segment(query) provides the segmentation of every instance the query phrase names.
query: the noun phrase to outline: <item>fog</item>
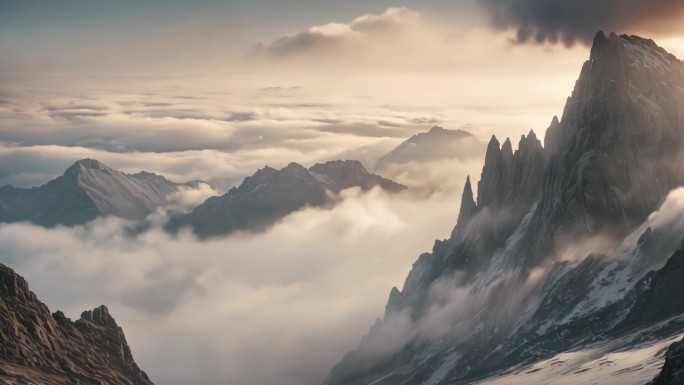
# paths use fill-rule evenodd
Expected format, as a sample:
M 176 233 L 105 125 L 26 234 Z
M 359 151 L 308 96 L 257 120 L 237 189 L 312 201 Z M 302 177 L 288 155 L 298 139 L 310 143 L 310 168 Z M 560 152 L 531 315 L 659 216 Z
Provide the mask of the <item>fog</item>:
M 410 194 L 389 196 L 377 189 L 365 195 L 355 190 L 346 190 L 341 203 L 332 210 L 307 209 L 288 216 L 265 234 L 241 234 L 225 239 L 201 242 L 185 232 L 175 239 L 156 227 L 136 237 L 130 236 L 125 222 L 114 218 L 100 219 L 80 227 L 47 229 L 25 224 L 0 225 L 1 262 L 11 266 L 28 280 L 32 290 L 54 311 L 61 308 L 70 318 L 77 318 L 83 310 L 105 303 L 124 330 L 137 362 L 159 384 L 318 384 L 336 361 L 356 346 L 375 319 L 381 315 L 391 287 L 400 284 L 419 253 L 431 248 L 434 239 L 447 237 L 455 221 L 458 205 L 457 195 L 435 194 L 431 199 L 418 201 Z

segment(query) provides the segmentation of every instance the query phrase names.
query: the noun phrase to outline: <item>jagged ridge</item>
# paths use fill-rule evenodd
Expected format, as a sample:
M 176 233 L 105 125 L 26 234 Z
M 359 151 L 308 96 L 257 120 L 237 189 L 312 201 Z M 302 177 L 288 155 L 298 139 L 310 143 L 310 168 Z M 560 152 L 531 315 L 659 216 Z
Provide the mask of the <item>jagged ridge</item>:
M 24 279 L 7 266 L 0 264 L 0 382 L 8 384 L 22 384 L 31 383 L 54 384 L 62 383 L 85 384 L 101 383 L 141 385 L 152 384 L 145 372 L 141 371 L 134 360 L 122 330 L 116 323 L 105 306 L 101 306 L 91 311 L 84 312 L 79 320 L 73 322 L 58 311 L 52 315 L 46 306 L 38 300 Z
M 190 227 L 197 236 L 204 237 L 226 235 L 238 230 L 262 231 L 274 224 L 279 219 L 305 207 L 331 207 L 336 201 L 326 192 L 338 193 L 342 190 L 352 187 L 359 187 L 363 190 L 369 190 L 377 186 L 391 192 L 399 192 L 407 188 L 402 185 L 368 172 L 359 161 L 349 160 L 340 160 L 314 165 L 309 170 L 294 162 L 282 169 L 277 170 L 267 166 L 259 170 L 252 176 L 246 178 L 239 187 L 231 189 L 227 194 L 210 198 L 191 212 L 187 214 L 172 217 L 167 226 L 168 230 L 175 232 L 184 227 Z
M 569 348 L 644 327 L 650 327 L 677 313 L 664 290 L 682 273 L 675 254 L 663 271 L 649 273 L 640 268 L 646 260 L 657 259 L 645 241 L 622 249 L 616 256 L 592 255 L 579 261 L 552 262 L 557 253 L 580 238 L 601 235 L 617 243 L 639 234 L 631 234 L 656 209 L 670 190 L 684 182 L 677 159 L 684 146 L 684 64 L 651 41 L 633 36 L 598 35 L 561 120 L 554 117 L 545 137 L 545 147 L 520 145 L 518 149 L 533 148 L 514 162 L 509 140 L 501 147 L 495 137 L 490 142 L 475 202 L 468 177 L 457 225 L 448 241 L 436 241 L 432 252 L 421 255 L 409 274 L 402 290 L 392 289 L 384 319 L 375 324 L 356 352 L 349 353 L 331 372 L 324 384 L 441 384 L 466 383 L 520 363 L 530 362 Z M 447 283 L 468 292 L 468 300 L 461 305 L 462 311 L 450 315 L 451 329 L 435 339 L 425 335 L 420 323 L 447 304 L 437 299 Z M 377 350 L 388 343 L 388 329 L 408 323 L 413 328 L 402 332 L 394 350 Z M 657 333 L 671 332 L 681 326 L 681 321 L 671 323 Z M 643 311 L 659 301 L 667 310 Z M 541 281 L 531 280 L 534 269 L 544 271 Z M 641 238 L 657 239 L 646 233 Z

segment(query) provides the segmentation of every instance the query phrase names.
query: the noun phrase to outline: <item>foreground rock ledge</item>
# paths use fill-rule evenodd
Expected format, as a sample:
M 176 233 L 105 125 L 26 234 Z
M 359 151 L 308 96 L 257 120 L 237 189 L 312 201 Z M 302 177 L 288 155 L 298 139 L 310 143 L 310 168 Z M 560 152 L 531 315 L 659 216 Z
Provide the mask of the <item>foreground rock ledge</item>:
M 7 266 L 0 264 L 0 384 L 116 384 L 145 385 L 152 384 L 146 373 L 139 368 L 133 358 L 122 329 L 117 324 L 105 306 L 83 312 L 80 320 L 72 321 L 60 311 L 51 314 L 46 306 L 38 300 L 34 293 L 30 291 L 27 281 Z

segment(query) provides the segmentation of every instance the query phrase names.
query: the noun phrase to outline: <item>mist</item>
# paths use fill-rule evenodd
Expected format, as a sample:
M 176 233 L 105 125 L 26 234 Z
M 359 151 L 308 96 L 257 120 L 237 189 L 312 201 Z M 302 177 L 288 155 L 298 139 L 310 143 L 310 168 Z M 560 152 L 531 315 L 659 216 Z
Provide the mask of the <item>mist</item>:
M 174 238 L 155 227 L 133 238 L 126 230 L 129 223 L 113 218 L 103 218 L 79 227 L 47 229 L 27 224 L 0 225 L 1 262 L 11 266 L 28 280 L 32 290 L 54 311 L 61 309 L 71 318 L 77 318 L 81 311 L 105 303 L 124 330 L 136 360 L 156 382 L 167 384 L 318 384 L 336 361 L 346 352 L 354 348 L 376 318 L 380 316 L 391 287 L 400 283 L 418 254 L 431 247 L 435 237 L 447 237 L 457 214 L 457 198 L 438 194 L 427 200 L 417 201 L 410 195 L 390 196 L 378 189 L 363 195 L 359 190 L 346 190 L 341 203 L 332 210 L 305 209 L 286 217 L 265 234 L 242 233 L 228 238 L 203 242 L 186 232 Z M 189 198 L 176 198 L 183 203 L 199 192 L 192 192 Z

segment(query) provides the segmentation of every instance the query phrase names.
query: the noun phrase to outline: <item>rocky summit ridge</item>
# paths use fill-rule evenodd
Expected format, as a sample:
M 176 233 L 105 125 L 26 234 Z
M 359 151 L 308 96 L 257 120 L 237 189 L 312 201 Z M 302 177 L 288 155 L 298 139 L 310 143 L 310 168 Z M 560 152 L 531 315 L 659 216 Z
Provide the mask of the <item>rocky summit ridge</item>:
M 240 186 L 233 188 L 224 195 L 210 198 L 189 213 L 172 217 L 166 229 L 174 232 L 184 227 L 188 227 L 197 235 L 203 238 L 227 235 L 237 231 L 262 231 L 287 215 L 306 207 L 331 207 L 336 201 L 329 193 L 336 194 L 343 190 L 354 187 L 367 191 L 377 187 L 391 193 L 399 193 L 407 188 L 393 181 L 368 172 L 360 162 L 355 160 L 337 160 L 315 165 L 308 169 L 294 162 L 279 170 L 266 166 L 244 180 Z
M 680 245 L 684 230 L 671 226 L 655 226 L 652 215 L 676 187 L 684 185 L 684 175 L 680 167 L 684 145 L 684 63 L 647 38 L 599 32 L 561 118 L 553 117 L 542 145 L 533 132 L 521 138 L 515 153 L 508 138 L 502 145 L 495 136 L 489 141 L 476 198 L 469 177 L 466 181 L 457 224 L 449 239 L 435 242 L 432 252 L 421 255 L 410 270 L 402 289 L 392 288 L 384 315 L 361 341 L 358 349 L 347 354 L 331 371 L 324 385 L 429 385 L 466 384 L 495 375 L 500 371 L 536 362 L 573 348 L 638 334 L 640 341 L 670 336 L 684 330 L 684 306 L 671 295 L 678 290 L 684 270 Z
M 27 281 L 8 267 L 0 264 L 0 384 L 110 384 L 151 385 L 152 383 L 146 373 L 139 368 L 135 362 L 123 332 L 104 305 L 82 313 L 80 320 L 72 321 L 60 311 L 51 314 L 46 306 L 38 300 L 34 293 L 30 291 Z

